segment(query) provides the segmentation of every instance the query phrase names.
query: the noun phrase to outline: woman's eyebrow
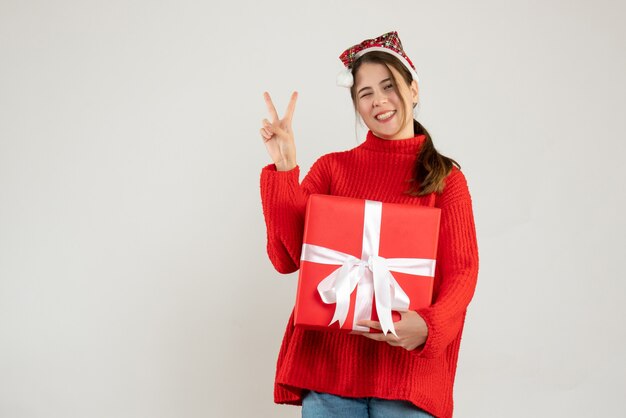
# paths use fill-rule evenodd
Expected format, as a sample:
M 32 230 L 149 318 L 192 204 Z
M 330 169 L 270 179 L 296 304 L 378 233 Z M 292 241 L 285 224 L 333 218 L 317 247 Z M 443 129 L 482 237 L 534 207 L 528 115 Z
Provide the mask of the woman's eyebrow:
M 362 88 L 356 93 L 359 94 L 364 90 L 372 88 L 368 86 L 367 86 Z M 391 78 L 387 78 L 383 80 L 378 84 L 382 84 L 388 81 L 391 81 Z

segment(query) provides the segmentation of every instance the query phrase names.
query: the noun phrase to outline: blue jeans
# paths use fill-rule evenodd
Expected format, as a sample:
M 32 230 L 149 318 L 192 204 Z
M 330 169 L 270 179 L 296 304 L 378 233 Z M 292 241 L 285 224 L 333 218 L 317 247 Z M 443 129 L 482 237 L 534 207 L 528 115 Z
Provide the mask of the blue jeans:
M 370 397 L 366 398 L 349 398 L 323 393 L 313 391 L 309 391 L 304 397 L 302 403 L 302 418 L 328 418 L 326 417 L 364 418 L 370 417 L 375 418 L 433 418 L 433 416 L 417 407 L 410 402 L 398 400 L 388 400 Z

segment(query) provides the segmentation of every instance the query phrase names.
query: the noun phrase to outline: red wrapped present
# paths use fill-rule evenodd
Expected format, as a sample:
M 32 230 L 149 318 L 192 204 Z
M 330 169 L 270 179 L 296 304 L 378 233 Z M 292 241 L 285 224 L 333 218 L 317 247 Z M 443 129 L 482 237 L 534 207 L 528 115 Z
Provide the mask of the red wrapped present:
M 380 321 L 383 333 L 395 332 L 393 322 L 401 317 L 395 312 L 422 308 L 431 304 L 439 230 L 440 209 L 414 205 L 386 203 L 362 199 L 312 194 L 309 199 L 307 206 L 295 312 L 295 326 L 349 331 L 356 330 L 367 332 L 369 328 L 356 325 L 357 321 L 368 319 Z

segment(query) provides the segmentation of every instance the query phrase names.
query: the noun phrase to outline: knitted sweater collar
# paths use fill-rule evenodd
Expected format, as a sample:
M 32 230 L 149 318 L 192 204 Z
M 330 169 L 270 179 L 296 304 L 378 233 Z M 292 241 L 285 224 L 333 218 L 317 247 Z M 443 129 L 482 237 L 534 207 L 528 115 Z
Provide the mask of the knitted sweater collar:
M 365 142 L 361 146 L 362 149 L 383 152 L 402 154 L 409 154 L 414 155 L 418 152 L 425 141 L 426 137 L 424 134 L 416 135 L 410 138 L 393 140 L 384 139 L 377 136 L 369 130 L 367 134 Z

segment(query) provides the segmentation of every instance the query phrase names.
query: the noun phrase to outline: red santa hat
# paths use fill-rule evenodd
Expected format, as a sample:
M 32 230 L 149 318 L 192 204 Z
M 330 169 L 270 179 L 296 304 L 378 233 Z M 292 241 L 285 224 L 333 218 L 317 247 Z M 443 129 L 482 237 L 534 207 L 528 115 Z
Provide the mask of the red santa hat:
M 355 61 L 361 56 L 370 51 L 382 51 L 394 55 L 409 71 L 412 75 L 414 80 L 419 81 L 414 65 L 404 51 L 399 37 L 396 31 L 392 31 L 373 39 L 368 39 L 347 49 L 339 56 L 345 67 L 337 76 L 337 85 L 348 88 L 352 87 L 354 81 L 351 69 Z

